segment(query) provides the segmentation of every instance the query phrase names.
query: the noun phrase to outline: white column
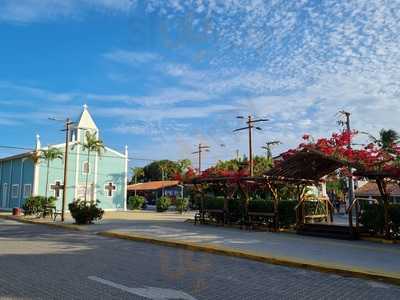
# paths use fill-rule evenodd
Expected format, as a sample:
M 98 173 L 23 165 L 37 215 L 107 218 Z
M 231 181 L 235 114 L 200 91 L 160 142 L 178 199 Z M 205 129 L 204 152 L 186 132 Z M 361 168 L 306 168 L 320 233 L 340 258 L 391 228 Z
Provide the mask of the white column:
M 124 188 L 124 211 L 127 211 L 127 194 L 128 176 L 128 147 L 126 144 L 125 149 L 125 171 Z
M 76 160 L 75 169 L 76 167 L 75 174 L 75 184 L 74 195 L 74 199 L 75 201 L 78 197 L 79 182 L 80 160 L 80 152 L 79 135 L 79 131 L 76 132 L 78 132 L 77 136 L 78 136 L 75 146 L 77 147 L 76 150 Z
M 96 151 L 95 155 L 95 159 L 94 174 L 94 178 L 93 191 L 92 189 L 93 197 L 96 198 L 92 200 L 96 201 L 97 199 L 97 189 L 98 171 L 98 154 Z M 90 168 L 90 163 L 89 166 Z
M 32 195 L 34 196 L 38 196 L 39 190 L 39 184 L 40 168 L 39 163 L 40 165 L 40 161 L 38 158 L 36 162 L 34 162 L 34 175 L 33 184 Z M 39 154 L 41 147 L 40 136 L 38 133 L 36 136 L 36 144 L 35 148 L 36 154 Z

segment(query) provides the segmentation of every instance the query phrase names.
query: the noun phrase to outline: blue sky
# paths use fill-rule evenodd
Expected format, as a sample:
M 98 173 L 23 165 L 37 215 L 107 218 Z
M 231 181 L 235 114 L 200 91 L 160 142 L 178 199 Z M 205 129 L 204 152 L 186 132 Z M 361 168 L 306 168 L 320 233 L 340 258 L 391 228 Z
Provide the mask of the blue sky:
M 261 144 L 269 140 L 279 139 L 284 144 L 273 150 L 277 153 L 297 144 L 304 133 L 325 136 L 336 130 L 337 111 L 344 109 L 352 111 L 354 127 L 374 133 L 382 127 L 399 130 L 400 34 L 400 1 L 318 1 L 202 0 L 190 1 L 168 0 L 163 1 L 99 0 L 0 0 L 0 126 L 3 145 L 32 147 L 36 132 L 41 135 L 43 144 L 59 143 L 63 139 L 59 124 L 48 121 L 48 117 L 77 117 L 83 104 L 87 103 L 107 145 L 120 150 L 127 144 L 132 157 L 159 159 L 193 158 L 194 145 L 201 142 L 213 147 L 206 159 L 208 166 L 217 160 L 233 157 L 237 149 L 246 154 L 246 134 L 233 134 L 232 130 L 242 125 L 234 116 L 250 114 L 271 119 L 255 137 L 255 153 L 262 154 Z M 0 156 L 11 154 L 10 150 L 0 149 Z M 133 161 L 131 165 L 142 165 L 143 161 Z

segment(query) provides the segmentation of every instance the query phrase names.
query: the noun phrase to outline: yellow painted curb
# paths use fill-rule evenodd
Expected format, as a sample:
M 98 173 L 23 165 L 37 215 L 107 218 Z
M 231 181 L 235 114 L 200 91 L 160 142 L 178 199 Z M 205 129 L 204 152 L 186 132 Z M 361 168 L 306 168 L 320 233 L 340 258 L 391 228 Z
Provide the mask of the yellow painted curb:
M 181 248 L 194 251 L 199 251 L 216 254 L 241 258 L 278 265 L 282 265 L 291 267 L 302 268 L 316 271 L 360 278 L 373 280 L 377 280 L 393 284 L 400 285 L 400 273 L 391 273 L 367 270 L 359 268 L 349 268 L 345 266 L 330 264 L 322 264 L 312 261 L 301 260 L 289 257 L 278 257 L 271 255 L 267 255 L 250 251 L 240 250 L 207 244 L 200 244 L 175 240 L 155 238 L 150 236 L 126 234 L 110 231 L 103 232 L 98 232 L 97 235 L 128 240 L 143 242 L 173 247 Z
M 363 240 L 376 243 L 387 244 L 398 244 L 399 242 L 395 240 L 387 240 L 383 238 L 375 237 L 360 237 L 360 240 Z

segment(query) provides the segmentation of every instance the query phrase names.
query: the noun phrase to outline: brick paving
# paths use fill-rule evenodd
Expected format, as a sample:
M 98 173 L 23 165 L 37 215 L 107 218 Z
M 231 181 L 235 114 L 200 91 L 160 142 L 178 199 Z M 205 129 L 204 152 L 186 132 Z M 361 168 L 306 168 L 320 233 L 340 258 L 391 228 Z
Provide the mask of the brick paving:
M 192 213 L 181 215 L 173 212 L 159 213 L 148 211 L 137 211 L 133 212 L 106 212 L 105 219 L 95 225 L 79 226 L 85 230 L 91 232 L 111 231 L 129 235 L 147 236 L 153 238 L 167 240 L 175 240 L 203 245 L 207 244 L 242 251 L 249 251 L 272 257 L 286 260 L 299 261 L 316 264 L 370 272 L 374 273 L 387 274 L 388 276 L 400 278 L 400 244 L 383 244 L 364 241 L 348 241 L 301 236 L 293 234 L 250 231 L 224 227 L 219 227 L 208 225 L 195 225 L 184 221 L 193 217 Z M 67 223 L 73 223 L 72 219 L 67 216 Z
M 147 299 L 92 280 L 88 276 L 95 276 L 130 288 L 142 288 L 146 286 L 179 290 L 197 299 L 400 299 L 400 287 L 375 282 L 292 268 L 266 264 L 241 259 L 148 244 L 100 237 L 91 234 L 19 223 L 7 220 L 0 220 L 0 299 Z

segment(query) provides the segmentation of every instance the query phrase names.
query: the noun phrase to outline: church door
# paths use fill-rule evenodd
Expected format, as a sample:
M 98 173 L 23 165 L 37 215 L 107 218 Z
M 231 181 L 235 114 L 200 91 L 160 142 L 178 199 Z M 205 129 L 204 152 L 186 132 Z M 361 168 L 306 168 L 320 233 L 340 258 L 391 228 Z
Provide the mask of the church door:
M 88 184 L 87 192 L 86 194 L 86 198 L 89 202 L 90 201 L 96 200 L 94 198 L 94 184 Z M 80 184 L 78 188 L 77 198 L 83 200 L 85 199 L 86 184 Z

